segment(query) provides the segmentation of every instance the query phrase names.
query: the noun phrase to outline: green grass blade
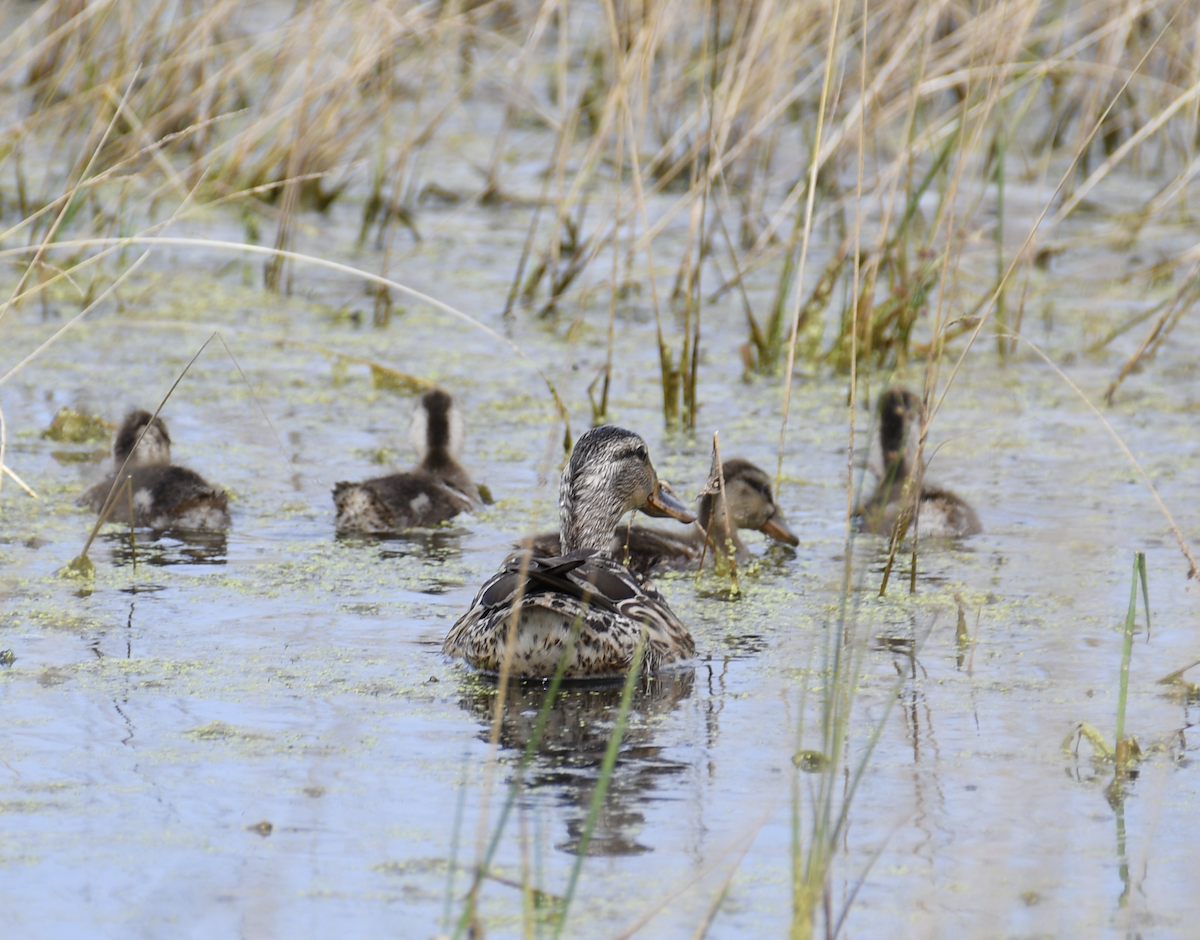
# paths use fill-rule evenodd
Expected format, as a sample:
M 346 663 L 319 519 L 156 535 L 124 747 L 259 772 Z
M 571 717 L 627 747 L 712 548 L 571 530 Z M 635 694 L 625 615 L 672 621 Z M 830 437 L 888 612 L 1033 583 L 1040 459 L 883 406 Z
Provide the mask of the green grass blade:
M 1135 557 L 1132 574 L 1131 595 L 1125 624 L 1120 676 L 1116 735 L 1116 747 L 1119 752 L 1124 735 L 1129 669 L 1131 660 L 1136 612 L 1137 593 L 1139 573 L 1139 557 L 1144 562 L 1144 555 L 1138 552 Z
M 1143 600 L 1147 623 L 1147 642 L 1150 638 L 1151 622 L 1148 595 L 1147 572 L 1145 553 L 1137 552 L 1137 566 L 1141 581 Z
M 631 667 L 624 686 L 618 716 L 602 764 L 600 777 L 593 795 L 589 812 L 578 846 L 577 855 L 563 898 L 562 905 L 553 937 L 557 940 L 562 934 L 589 843 L 600 813 L 615 766 L 631 706 L 633 691 L 639 679 L 647 633 L 643 631 L 635 650 Z
M 452 828 L 451 843 L 447 869 L 446 893 L 443 916 L 443 929 L 449 929 L 454 883 L 457 865 L 457 854 L 461 832 L 461 825 L 464 813 L 466 798 L 468 775 L 468 757 L 464 755 L 463 770 Z
M 492 860 L 499 846 L 509 816 L 519 794 L 524 774 L 542 737 L 553 706 L 564 679 L 566 669 L 571 657 L 575 643 L 581 631 L 583 617 L 582 612 L 574 622 L 570 636 L 548 687 L 531 736 L 511 781 L 508 793 L 483 859 L 479 865 L 467 897 L 472 898 L 478 891 L 488 874 Z M 454 940 L 460 938 L 472 919 L 473 903 L 467 903 L 458 921 L 453 936 Z

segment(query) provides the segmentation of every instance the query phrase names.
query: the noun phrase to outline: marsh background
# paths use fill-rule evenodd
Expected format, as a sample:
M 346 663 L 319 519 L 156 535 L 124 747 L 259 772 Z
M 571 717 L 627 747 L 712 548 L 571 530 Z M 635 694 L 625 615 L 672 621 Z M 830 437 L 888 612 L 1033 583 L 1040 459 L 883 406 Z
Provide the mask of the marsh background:
M 1197 583 L 1146 483 L 1067 379 L 1096 407 L 1140 462 L 1186 542 L 1200 532 L 1200 332 L 1196 320 L 1200 17 L 1189 2 L 554 3 L 175 3 L 69 1 L 3 4 L 0 376 L 4 462 L 38 497 L 0 478 L 0 697 L 0 896 L 17 936 L 554 936 L 942 936 L 1189 936 L 1197 917 L 1195 688 L 1176 673 L 1197 659 Z M 636 688 L 613 775 L 599 772 L 619 712 L 620 689 L 573 689 L 554 707 L 480 888 L 468 893 L 542 704 L 538 690 L 511 689 L 498 722 L 495 687 L 440 656 L 441 637 L 519 534 L 553 525 L 566 418 L 572 434 L 603 419 L 643 433 L 660 474 L 690 498 L 703 485 L 714 429 L 725 452 L 779 471 L 778 498 L 802 544 L 793 549 L 752 540 L 758 561 L 738 575 L 668 576 L 660 584 L 698 640 L 697 663 Z M 105 528 L 90 550 L 93 578 L 63 578 L 94 522 L 73 500 L 100 472 L 106 439 L 59 442 L 41 436 L 62 406 L 116 422 L 131 406 L 153 408 L 215 332 L 164 408 L 178 460 L 231 491 L 234 527 L 206 538 Z M 449 388 L 468 416 L 466 463 L 497 501 L 445 528 L 391 539 L 335 539 L 330 487 L 408 463 L 407 418 L 423 381 Z M 975 505 L 985 532 L 958 544 L 932 544 L 902 545 L 885 595 L 886 538 L 848 536 L 847 509 L 862 476 L 876 394 L 893 381 L 931 390 L 930 475 Z M 1139 613 L 1125 720 L 1147 757 L 1119 767 L 1061 742 L 1083 720 L 1112 740 L 1133 552 L 1147 555 L 1152 631 Z M 591 841 L 567 915 L 561 902 L 585 831 Z M 585 820 L 601 779 L 609 789 L 594 827 Z

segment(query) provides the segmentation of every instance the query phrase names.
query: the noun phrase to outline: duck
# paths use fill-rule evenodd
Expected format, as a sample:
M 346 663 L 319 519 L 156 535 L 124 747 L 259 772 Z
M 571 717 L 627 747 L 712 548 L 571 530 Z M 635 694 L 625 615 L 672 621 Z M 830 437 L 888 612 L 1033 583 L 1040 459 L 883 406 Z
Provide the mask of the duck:
M 917 466 L 917 452 L 920 424 L 924 417 L 921 399 L 911 391 L 894 386 L 885 392 L 879 402 L 878 459 L 879 482 L 874 492 L 858 509 L 860 528 L 875 534 L 890 534 L 902 510 L 911 505 L 910 491 Z M 918 530 L 921 537 L 956 538 L 977 534 L 983 530 L 978 516 L 967 502 L 949 490 L 922 482 L 919 495 Z
M 552 676 L 566 653 L 565 678 L 573 679 L 620 677 L 630 671 L 639 642 L 645 634 L 643 668 L 646 675 L 695 654 L 693 637 L 651 581 L 637 576 L 612 553 L 616 526 L 624 514 L 638 508 L 690 523 L 696 518 L 658 479 L 642 437 L 632 431 L 608 425 L 590 429 L 580 436 L 561 475 L 559 491 L 560 553 L 544 558 L 527 549 L 510 554 L 497 573 L 481 586 L 468 610 L 451 626 L 442 651 L 489 675 L 500 672 L 510 628 L 516 639 L 510 666 L 515 677 L 534 679 Z
M 336 511 L 335 527 L 339 533 L 392 533 L 411 528 L 433 526 L 483 505 L 479 491 L 460 461 L 464 439 L 464 419 L 449 393 L 436 388 L 425 392 L 419 401 L 410 425 L 409 439 L 418 457 L 418 464 L 410 471 L 369 479 L 362 482 L 337 482 L 332 493 Z
M 681 570 L 699 563 L 702 557 L 712 562 L 718 552 L 727 559 L 731 554 L 736 564 L 745 565 L 751 558 L 750 551 L 738 534 L 738 529 L 756 529 L 785 544 L 796 546 L 799 542 L 773 498 L 770 477 L 759 467 L 747 459 L 733 458 L 722 462 L 722 473 L 728 498 L 729 516 L 732 532 L 725 538 L 725 500 L 719 493 L 703 492 L 696 503 L 697 523 L 684 533 L 678 534 L 656 529 L 620 525 L 615 531 L 611 553 L 625 561 L 635 574 L 644 576 L 668 570 Z M 545 557 L 560 552 L 558 532 L 544 532 L 518 543 L 518 547 L 529 547 L 535 555 Z
M 107 503 L 114 502 L 107 520 L 115 522 L 124 521 L 126 514 L 122 490 L 128 478 L 132 503 L 132 522 L 135 527 L 156 529 L 221 530 L 231 525 L 227 492 L 213 486 L 195 471 L 171 464 L 170 436 L 164 421 L 143 409 L 129 411 L 114 436 L 112 446 L 112 471 L 106 479 L 92 486 L 79 497 L 76 503 L 98 513 L 104 512 Z

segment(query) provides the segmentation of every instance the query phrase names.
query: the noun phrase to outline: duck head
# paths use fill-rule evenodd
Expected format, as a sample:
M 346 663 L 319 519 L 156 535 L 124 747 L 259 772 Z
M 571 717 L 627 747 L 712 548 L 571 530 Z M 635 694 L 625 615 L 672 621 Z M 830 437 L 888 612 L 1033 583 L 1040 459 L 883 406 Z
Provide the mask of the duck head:
M 658 479 L 649 457 L 645 441 L 637 434 L 619 427 L 603 426 L 588 430 L 578 440 L 561 478 L 559 499 L 561 550 L 565 553 L 581 549 L 606 550 L 610 547 L 616 527 L 622 516 L 631 510 L 641 508 L 653 514 L 670 516 L 683 522 L 692 522 L 696 517 Z
M 701 496 L 698 506 L 699 525 L 719 543 L 718 533 L 723 533 L 726 498 L 728 502 L 730 523 L 735 531 L 729 535 L 738 544 L 736 529 L 743 528 L 759 530 L 776 540 L 795 546 L 799 541 L 787 524 L 782 512 L 774 502 L 769 477 L 761 468 L 744 459 L 730 459 L 721 464 L 725 485 L 725 499 L 719 494 L 707 493 Z
M 409 433 L 409 441 L 417 453 L 420 464 L 428 468 L 433 468 L 451 464 L 457 464 L 462 452 L 465 430 L 464 419 L 450 395 L 442 389 L 434 388 L 423 394 L 413 415 Z
M 114 462 L 119 468 L 132 453 L 126 468 L 146 466 L 166 466 L 170 464 L 170 439 L 165 423 L 160 419 L 143 410 L 133 410 L 126 416 L 113 441 L 112 452 Z
M 919 397 L 906 389 L 894 387 L 886 391 L 879 401 L 879 440 L 882 453 L 884 480 L 902 481 L 912 473 L 915 467 L 923 408 Z

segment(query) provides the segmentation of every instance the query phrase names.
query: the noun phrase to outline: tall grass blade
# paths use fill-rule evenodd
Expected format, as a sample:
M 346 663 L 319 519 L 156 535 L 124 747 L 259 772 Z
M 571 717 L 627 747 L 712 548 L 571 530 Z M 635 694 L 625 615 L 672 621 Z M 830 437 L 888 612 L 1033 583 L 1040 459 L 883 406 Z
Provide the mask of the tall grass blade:
M 557 940 L 562 935 L 591 837 L 600 814 L 618 757 L 621 742 L 629 715 L 633 692 L 639 680 L 647 636 L 644 629 L 633 654 L 630 671 L 626 678 L 617 718 L 602 762 L 600 775 L 593 793 L 590 808 L 578 843 L 576 860 L 572 868 L 553 936 Z

